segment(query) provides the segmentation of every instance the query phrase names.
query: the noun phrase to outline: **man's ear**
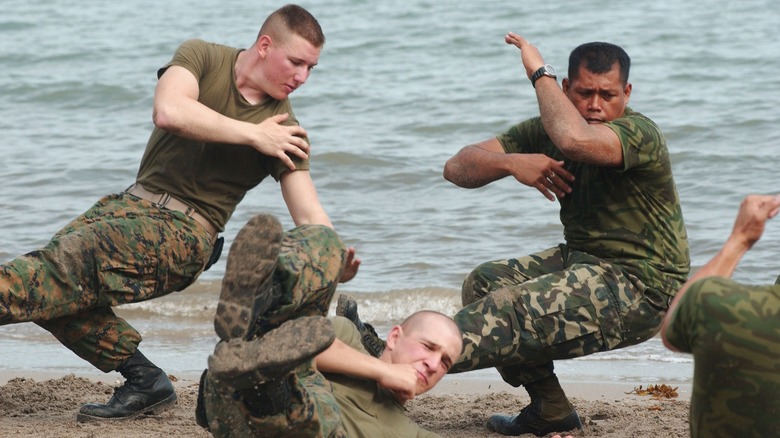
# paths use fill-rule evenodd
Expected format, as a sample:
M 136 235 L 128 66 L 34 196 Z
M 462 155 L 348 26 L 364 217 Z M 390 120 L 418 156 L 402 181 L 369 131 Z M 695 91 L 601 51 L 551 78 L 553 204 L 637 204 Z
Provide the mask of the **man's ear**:
M 270 36 L 265 34 L 260 36 L 257 40 L 255 44 L 257 51 L 261 58 L 265 58 L 273 42 Z
M 387 337 L 386 346 L 386 350 L 390 351 L 394 350 L 395 344 L 399 338 L 403 336 L 403 329 L 399 326 L 394 326 L 390 331 Z

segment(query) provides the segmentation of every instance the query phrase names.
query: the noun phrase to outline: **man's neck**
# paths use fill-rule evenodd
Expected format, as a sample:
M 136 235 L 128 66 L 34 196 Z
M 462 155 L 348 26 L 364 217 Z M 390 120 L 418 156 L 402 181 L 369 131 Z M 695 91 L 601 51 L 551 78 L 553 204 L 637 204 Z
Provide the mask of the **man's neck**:
M 237 57 L 234 68 L 235 74 L 235 81 L 237 89 L 247 102 L 253 105 L 260 103 L 268 96 L 251 82 L 249 73 L 254 69 L 258 67 L 257 57 L 252 57 L 254 46 L 247 50 L 240 51 Z

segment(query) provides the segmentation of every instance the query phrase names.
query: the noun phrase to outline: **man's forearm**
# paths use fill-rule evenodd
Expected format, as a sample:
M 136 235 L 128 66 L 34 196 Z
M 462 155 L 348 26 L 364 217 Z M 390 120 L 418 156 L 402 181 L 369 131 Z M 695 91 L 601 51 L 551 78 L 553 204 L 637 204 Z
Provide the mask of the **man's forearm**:
M 367 354 L 357 351 L 337 338 L 325 351 L 316 356 L 315 361 L 316 368 L 321 372 L 348 375 L 354 377 L 377 380 L 377 367 L 382 366 L 381 361 Z
M 474 145 L 470 145 L 465 147 L 445 163 L 444 171 L 443 175 L 446 180 L 460 187 L 467 188 L 478 188 L 509 175 L 505 167 L 506 155 L 507 154 L 483 150 Z

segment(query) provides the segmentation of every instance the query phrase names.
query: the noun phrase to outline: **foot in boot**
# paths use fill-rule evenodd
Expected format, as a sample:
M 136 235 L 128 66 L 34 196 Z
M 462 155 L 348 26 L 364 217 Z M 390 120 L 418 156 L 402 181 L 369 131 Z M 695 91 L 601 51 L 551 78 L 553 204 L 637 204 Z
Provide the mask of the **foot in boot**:
M 77 415 L 77 422 L 112 420 L 125 420 L 135 418 L 142 415 L 151 415 L 158 414 L 173 407 L 176 402 L 177 398 L 172 385 L 164 371 L 155 367 L 139 367 L 130 371 L 130 375 L 122 386 L 116 389 L 112 397 L 106 404 L 90 403 L 83 405 Z
M 273 275 L 282 238 L 282 227 L 275 217 L 263 214 L 255 216 L 240 230 L 232 244 L 229 253 L 214 324 L 216 332 L 220 339 L 247 338 L 257 316 L 263 313 L 273 305 Z
M 299 365 L 317 355 L 331 345 L 335 337 L 332 325 L 327 318 L 320 316 L 311 316 L 290 320 L 259 338 L 255 338 L 249 341 L 238 338 L 220 342 L 208 359 L 209 372 L 215 379 L 236 390 L 250 389 L 280 378 L 291 372 Z
M 354 298 L 348 295 L 340 294 L 337 302 L 336 315 L 345 317 L 351 321 L 357 328 L 360 334 L 362 343 L 365 349 L 374 357 L 379 357 L 385 349 L 385 341 L 378 336 L 374 328 L 370 324 L 362 322 L 359 317 L 357 309 L 357 304 Z
M 494 415 L 490 417 L 487 425 L 488 429 L 504 435 L 510 435 L 514 436 L 531 433 L 539 436 L 543 436 L 553 432 L 564 432 L 576 429 L 582 429 L 582 423 L 576 411 L 573 407 L 570 413 L 564 415 L 560 418 L 550 419 L 543 418 L 541 414 L 541 403 L 534 402 L 522 409 L 517 416 L 499 415 Z

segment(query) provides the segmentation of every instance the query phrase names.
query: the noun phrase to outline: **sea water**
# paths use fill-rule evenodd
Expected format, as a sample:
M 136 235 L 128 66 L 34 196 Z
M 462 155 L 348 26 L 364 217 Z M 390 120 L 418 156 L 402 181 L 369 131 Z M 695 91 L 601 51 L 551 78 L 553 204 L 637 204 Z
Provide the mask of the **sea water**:
M 308 82 L 291 96 L 295 112 L 312 141 L 312 174 L 322 203 L 347 244 L 355 247 L 363 263 L 358 277 L 338 289 L 357 297 L 363 318 L 376 324 L 381 334 L 414 310 L 429 308 L 452 314 L 460 307 L 459 288 L 465 274 L 482 261 L 518 256 L 553 246 L 562 240 L 557 204 L 509 178 L 472 191 L 455 187 L 442 178 L 443 163 L 463 146 L 491 138 L 519 121 L 539 114 L 534 92 L 523 70 L 518 49 L 503 43 L 507 30 L 526 36 L 564 77 L 569 51 L 587 41 L 609 41 L 623 46 L 632 57 L 630 106 L 655 120 L 666 135 L 689 234 L 693 269 L 708 261 L 728 235 L 740 201 L 748 193 L 778 193 L 780 186 L 776 163 L 780 146 L 780 112 L 775 108 L 780 92 L 780 58 L 776 42 L 780 11 L 768 0 L 682 2 L 670 0 L 650 2 L 523 2 L 309 0 L 303 3 L 319 20 L 328 38 L 319 62 Z M 106 193 L 119 192 L 132 183 L 152 125 L 151 110 L 157 69 L 168 61 L 180 42 L 194 37 L 243 48 L 252 44 L 263 18 L 280 4 L 269 2 L 201 2 L 189 0 L 77 3 L 53 0 L 5 0 L 0 20 L 0 146 L 2 161 L 0 200 L 0 263 L 45 244 L 52 234 Z M 116 310 L 143 334 L 143 352 L 171 374 L 198 375 L 216 341 L 212 322 L 226 259 L 226 255 L 186 291 Z M 690 382 L 693 366 L 690 356 L 671 353 L 656 338 L 638 346 L 555 364 L 561 379 Z M 21 375 L 34 371 L 97 374 L 96 370 L 60 345 L 45 331 L 30 323 L 0 327 L 0 369 Z M 274 212 L 286 227 L 293 226 L 276 183 L 269 179 L 247 195 L 224 231 L 227 249 L 239 228 L 257 212 Z M 749 283 L 772 283 L 777 275 L 780 225 L 770 223 L 762 240 L 743 260 L 734 277 Z

